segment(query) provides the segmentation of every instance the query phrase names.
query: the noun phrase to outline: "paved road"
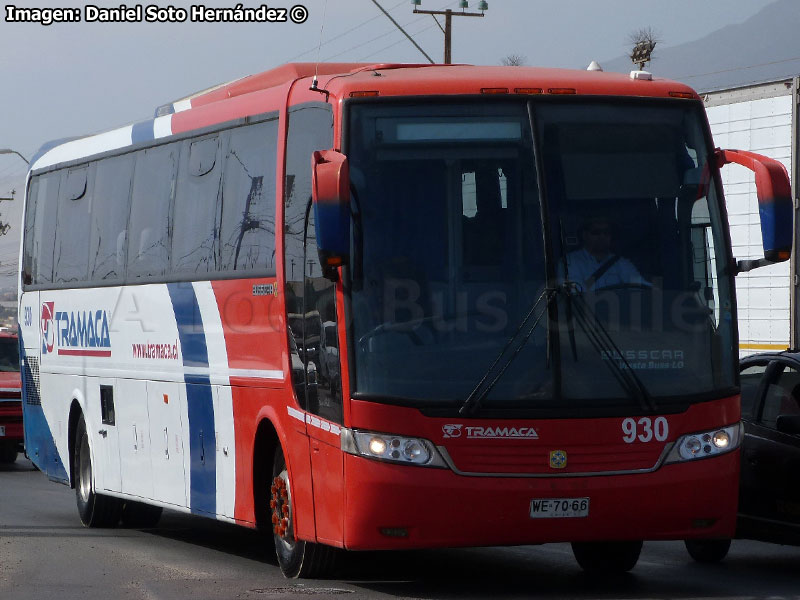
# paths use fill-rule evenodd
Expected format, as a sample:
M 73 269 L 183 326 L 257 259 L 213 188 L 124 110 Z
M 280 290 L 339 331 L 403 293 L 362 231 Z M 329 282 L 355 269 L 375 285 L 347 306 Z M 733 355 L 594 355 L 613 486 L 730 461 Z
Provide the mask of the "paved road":
M 160 599 L 169 600 L 302 598 L 308 595 L 325 598 L 504 598 L 800 598 L 800 549 L 742 541 L 735 542 L 727 560 L 720 565 L 703 566 L 692 563 L 680 543 L 648 543 L 633 573 L 608 579 L 586 577 L 575 564 L 568 544 L 496 549 L 449 550 L 400 553 L 362 553 L 349 555 L 337 580 L 299 582 L 283 578 L 266 548 L 266 541 L 253 531 L 175 513 L 165 513 L 159 526 L 151 530 L 87 530 L 78 521 L 72 490 L 50 482 L 22 458 L 13 467 L 0 467 L 0 599 L 5 600 L 28 599 Z

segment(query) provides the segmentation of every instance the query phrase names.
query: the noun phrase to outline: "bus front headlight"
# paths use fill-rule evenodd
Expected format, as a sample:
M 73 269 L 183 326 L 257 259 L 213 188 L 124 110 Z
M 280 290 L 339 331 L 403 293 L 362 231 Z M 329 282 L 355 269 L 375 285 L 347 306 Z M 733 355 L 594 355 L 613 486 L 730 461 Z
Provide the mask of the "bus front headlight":
M 742 438 L 742 423 L 702 432 L 684 435 L 678 439 L 666 459 L 665 464 L 687 461 L 716 456 L 730 452 L 738 448 Z
M 391 434 L 354 430 L 342 427 L 341 436 L 341 447 L 344 452 L 371 459 L 402 464 L 435 467 L 447 467 L 440 454 L 433 443 L 425 439 Z

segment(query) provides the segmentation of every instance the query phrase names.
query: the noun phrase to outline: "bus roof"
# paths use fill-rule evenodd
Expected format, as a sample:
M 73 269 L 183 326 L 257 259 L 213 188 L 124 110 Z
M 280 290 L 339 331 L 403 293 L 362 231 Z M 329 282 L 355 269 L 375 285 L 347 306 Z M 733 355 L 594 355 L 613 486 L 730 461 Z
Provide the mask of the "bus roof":
M 386 97 L 409 96 L 502 94 L 510 95 L 531 94 L 553 95 L 558 94 L 604 96 L 700 98 L 691 88 L 679 82 L 656 78 L 634 78 L 626 74 L 532 67 L 365 63 L 289 63 L 264 72 L 246 77 L 199 92 L 157 108 L 155 119 L 55 145 L 46 143 L 30 163 L 32 170 L 93 155 L 239 118 L 276 110 L 275 98 L 282 93 L 284 98 L 293 82 L 302 82 L 295 88 L 304 92 L 306 99 L 327 100 L 327 94 L 338 100 L 365 95 Z M 318 86 L 323 95 L 308 91 L 314 75 L 318 75 Z M 265 106 L 265 93 L 270 93 L 273 104 Z
M 299 79 L 310 78 L 317 72 L 319 76 L 319 87 L 340 98 L 347 97 L 354 92 L 378 92 L 378 95 L 424 95 L 477 94 L 490 89 L 496 93 L 505 88 L 509 92 L 538 90 L 545 94 L 568 90 L 579 95 L 653 96 L 665 97 L 676 92 L 696 96 L 693 90 L 684 84 L 664 79 L 635 79 L 626 74 L 534 67 L 473 66 L 469 65 L 330 63 L 292 63 L 215 88 L 191 97 L 191 108 L 284 84 Z

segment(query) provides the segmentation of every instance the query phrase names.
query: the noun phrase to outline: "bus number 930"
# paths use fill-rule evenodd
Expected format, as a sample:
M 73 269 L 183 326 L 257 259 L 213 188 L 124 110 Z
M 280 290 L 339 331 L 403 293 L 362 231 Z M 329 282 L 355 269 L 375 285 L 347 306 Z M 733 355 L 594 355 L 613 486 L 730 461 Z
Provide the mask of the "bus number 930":
M 625 443 L 633 443 L 637 440 L 644 443 L 650 442 L 654 440 L 661 442 L 665 441 L 668 436 L 668 423 L 666 417 L 658 417 L 652 421 L 650 417 L 642 417 L 637 420 L 633 418 L 627 418 L 622 421 L 622 425 L 623 439 Z

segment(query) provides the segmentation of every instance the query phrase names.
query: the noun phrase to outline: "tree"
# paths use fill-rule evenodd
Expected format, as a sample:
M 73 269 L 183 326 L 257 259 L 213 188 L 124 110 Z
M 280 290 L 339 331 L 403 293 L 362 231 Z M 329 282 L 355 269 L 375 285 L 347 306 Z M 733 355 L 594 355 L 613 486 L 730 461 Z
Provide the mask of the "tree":
M 651 60 L 654 49 L 659 40 L 655 31 L 651 27 L 647 27 L 636 30 L 630 34 L 628 40 L 633 46 L 630 56 L 633 63 L 639 65 L 639 69 L 644 69 L 644 66 Z
M 526 61 L 526 57 L 518 54 L 510 54 L 500 60 L 503 66 L 521 66 L 525 65 Z

